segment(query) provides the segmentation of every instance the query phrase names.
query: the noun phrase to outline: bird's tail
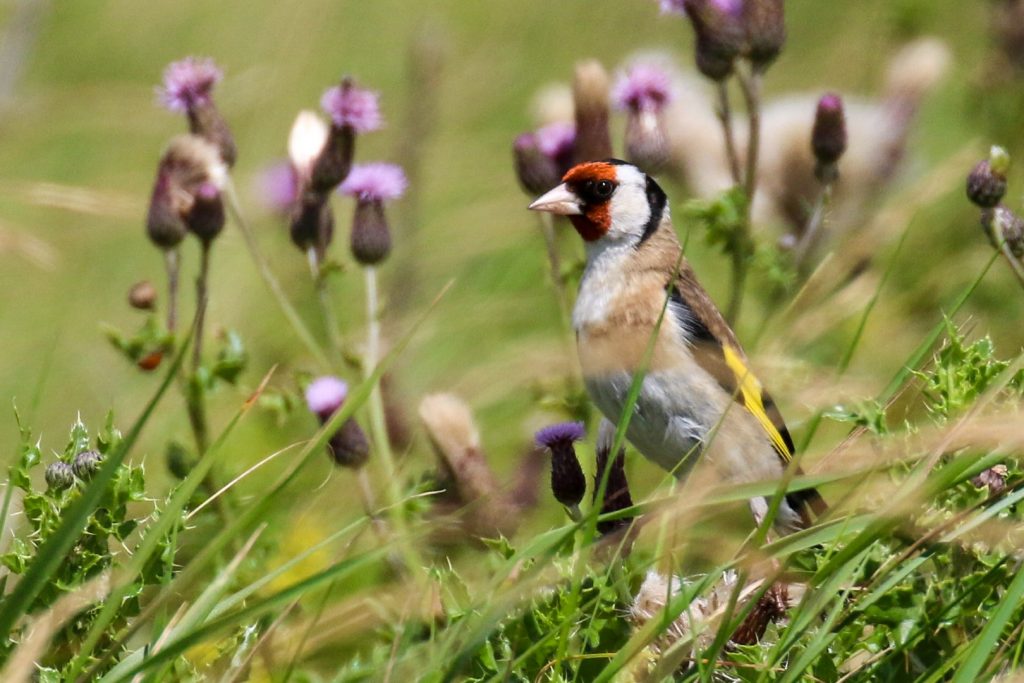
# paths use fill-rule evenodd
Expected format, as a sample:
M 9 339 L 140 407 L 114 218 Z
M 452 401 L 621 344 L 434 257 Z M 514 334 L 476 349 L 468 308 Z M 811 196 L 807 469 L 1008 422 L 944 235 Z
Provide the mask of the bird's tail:
M 816 489 L 811 488 L 790 492 L 785 495 L 785 500 L 789 507 L 800 516 L 803 529 L 812 525 L 814 517 L 821 517 L 828 509 L 828 505 Z

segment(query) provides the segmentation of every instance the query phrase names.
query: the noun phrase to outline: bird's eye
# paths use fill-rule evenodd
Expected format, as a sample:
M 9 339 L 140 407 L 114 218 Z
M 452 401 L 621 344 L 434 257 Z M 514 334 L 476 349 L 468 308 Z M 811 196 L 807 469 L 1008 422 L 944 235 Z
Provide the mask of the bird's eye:
M 595 183 L 593 190 L 594 194 L 599 198 L 606 199 L 610 197 L 615 189 L 615 185 L 610 181 L 606 180 L 602 180 Z

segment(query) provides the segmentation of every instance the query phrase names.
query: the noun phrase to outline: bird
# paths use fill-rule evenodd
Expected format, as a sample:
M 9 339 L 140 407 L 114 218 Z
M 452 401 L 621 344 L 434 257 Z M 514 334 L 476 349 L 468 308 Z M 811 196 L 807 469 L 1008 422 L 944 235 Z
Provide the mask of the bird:
M 642 368 L 646 370 L 625 436 L 644 457 L 684 480 L 699 459 L 709 462 L 722 480 L 739 484 L 780 479 L 795 453 L 793 441 L 776 404 L 752 372 L 737 337 L 701 284 L 685 256 L 673 227 L 667 195 L 653 178 L 633 164 L 615 158 L 577 164 L 564 175 L 561 183 L 532 202 L 527 208 L 567 217 L 583 241 L 587 258 L 572 315 L 580 364 L 587 392 L 604 417 L 613 423 L 620 422 L 634 376 Z M 786 535 L 807 527 L 828 508 L 818 491 L 809 488 L 785 493 L 773 522 L 776 532 Z M 769 509 L 767 498 L 759 497 L 749 503 L 759 524 Z

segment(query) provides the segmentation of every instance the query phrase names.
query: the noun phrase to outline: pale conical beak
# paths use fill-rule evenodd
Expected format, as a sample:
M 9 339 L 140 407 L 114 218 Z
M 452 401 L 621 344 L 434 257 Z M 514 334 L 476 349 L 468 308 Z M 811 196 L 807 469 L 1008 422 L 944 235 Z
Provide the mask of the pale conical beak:
M 536 199 L 528 208 L 537 211 L 543 211 L 559 215 L 578 215 L 582 214 L 579 198 L 563 183 Z

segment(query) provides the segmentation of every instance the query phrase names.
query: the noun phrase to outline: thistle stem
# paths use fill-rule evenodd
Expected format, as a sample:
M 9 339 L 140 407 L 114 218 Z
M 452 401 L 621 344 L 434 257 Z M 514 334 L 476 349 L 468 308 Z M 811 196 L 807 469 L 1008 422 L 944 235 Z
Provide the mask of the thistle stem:
M 756 69 L 747 74 L 739 73 L 738 78 L 747 108 L 748 122 L 748 143 L 744 181 L 743 185 L 745 197 L 744 214 L 732 247 L 732 262 L 731 295 L 726 317 L 730 324 L 735 325 L 741 311 L 750 256 L 751 236 L 751 214 L 756 191 L 761 119 L 760 110 L 761 83 L 762 75 Z
M 210 243 L 204 240 L 201 244 L 201 254 L 200 269 L 196 283 L 196 303 L 197 307 L 195 329 L 195 337 L 193 341 L 192 356 L 192 374 L 196 375 L 201 365 L 203 340 L 206 312 L 208 301 L 208 285 L 210 254 Z
M 167 330 L 169 334 L 173 335 L 176 329 L 177 317 L 177 310 L 178 288 L 180 265 L 179 252 L 177 248 L 173 248 L 164 251 L 165 263 L 165 268 L 167 273 L 168 283 L 168 299 L 167 322 Z
M 812 214 L 794 250 L 794 264 L 798 272 L 803 274 L 806 268 L 806 260 L 816 245 L 824 220 L 825 212 L 830 203 L 833 190 L 833 182 L 829 181 L 823 184 L 816 200 Z
M 1024 268 L 1014 255 L 1008 246 L 1004 236 L 1000 235 L 1000 243 L 999 247 L 1001 252 L 1008 262 L 1011 268 L 1021 285 L 1024 286 Z
M 326 279 L 322 271 L 320 253 L 315 247 L 310 247 L 307 251 L 307 255 L 311 274 L 316 288 L 318 301 L 334 359 L 337 363 L 342 363 L 344 359 L 344 344 L 339 329 L 339 325 L 331 301 Z
M 717 83 L 718 105 L 716 112 L 723 130 L 725 149 L 733 182 L 737 185 L 741 183 L 740 166 L 732 124 L 732 118 L 727 81 L 723 80 Z
M 381 474 L 386 483 L 387 503 L 392 528 L 397 538 L 404 561 L 411 572 L 420 566 L 419 559 L 406 533 L 404 511 L 400 503 L 402 494 L 387 432 L 380 381 L 372 387 L 369 399 L 370 424 L 373 443 L 380 462 Z M 374 266 L 365 266 L 364 271 L 366 292 L 367 340 L 363 363 L 364 378 L 371 377 L 380 359 L 380 315 L 377 272 Z
M 259 273 L 295 332 L 310 352 L 322 366 L 329 367 L 330 363 L 314 337 L 310 332 L 287 297 L 260 249 L 253 233 L 242 213 L 233 183 L 229 178 L 225 188 L 228 209 L 243 235 L 244 240 Z

